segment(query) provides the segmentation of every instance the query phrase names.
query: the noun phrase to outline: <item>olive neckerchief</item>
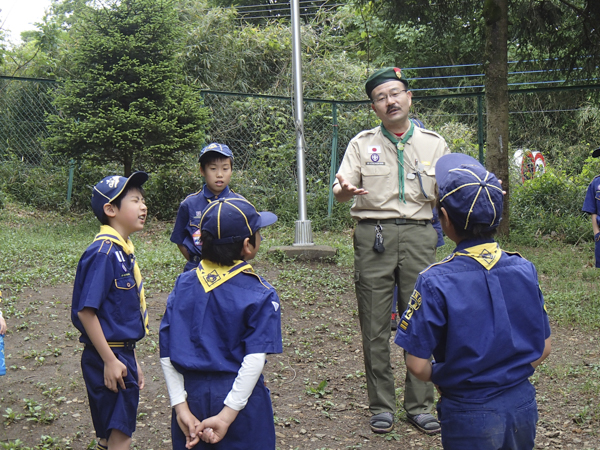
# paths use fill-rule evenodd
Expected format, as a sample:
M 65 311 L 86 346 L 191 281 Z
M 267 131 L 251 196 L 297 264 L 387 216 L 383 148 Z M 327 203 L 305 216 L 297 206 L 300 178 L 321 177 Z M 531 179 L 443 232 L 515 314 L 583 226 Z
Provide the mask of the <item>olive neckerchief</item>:
M 397 148 L 399 181 L 399 200 L 404 203 L 406 203 L 405 199 L 404 166 L 404 146 L 412 136 L 414 131 L 414 123 L 410 120 L 410 128 L 404 134 L 399 141 L 394 134 L 389 132 L 384 126 L 382 122 L 380 126 L 383 135 L 389 139 Z

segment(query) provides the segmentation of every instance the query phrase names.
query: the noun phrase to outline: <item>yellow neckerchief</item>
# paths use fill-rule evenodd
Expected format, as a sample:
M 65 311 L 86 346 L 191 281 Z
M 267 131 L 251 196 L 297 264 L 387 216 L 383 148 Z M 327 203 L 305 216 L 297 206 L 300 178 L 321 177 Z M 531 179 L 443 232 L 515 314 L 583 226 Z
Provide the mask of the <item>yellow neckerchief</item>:
M 99 232 L 96 236 L 93 242 L 101 240 L 108 240 L 122 247 L 123 251 L 128 255 L 133 255 L 134 253 L 134 246 L 131 240 L 129 238 L 126 242 L 115 229 L 107 225 L 102 225 Z M 135 282 L 138 287 L 138 296 L 139 294 L 141 312 L 146 334 L 149 333 L 147 306 L 146 304 L 145 295 L 141 273 L 137 262 L 134 255 L 134 268 L 133 270 Z
M 237 260 L 233 266 L 223 266 L 207 260 L 202 260 L 196 270 L 197 276 L 205 291 L 208 292 L 214 289 L 220 285 L 231 279 L 238 274 L 242 272 L 253 272 L 252 266 L 245 261 Z
M 473 258 L 489 271 L 500 259 L 502 252 L 497 242 L 490 242 L 466 248 L 462 251 L 455 252 L 455 255 L 467 256 Z

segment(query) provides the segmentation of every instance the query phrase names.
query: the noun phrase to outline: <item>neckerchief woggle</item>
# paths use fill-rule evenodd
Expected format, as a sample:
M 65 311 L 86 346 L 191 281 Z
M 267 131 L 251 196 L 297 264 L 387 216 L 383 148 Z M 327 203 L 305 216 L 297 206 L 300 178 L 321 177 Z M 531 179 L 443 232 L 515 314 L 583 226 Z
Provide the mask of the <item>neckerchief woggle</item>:
M 232 278 L 242 272 L 253 272 L 252 266 L 245 261 L 237 260 L 233 266 L 225 266 L 219 265 L 208 260 L 202 260 L 196 270 L 197 276 L 206 293 L 209 292 Z
M 108 240 L 122 247 L 124 252 L 128 255 L 134 255 L 134 264 L 133 273 L 136 284 L 138 288 L 138 293 L 140 301 L 140 309 L 146 334 L 149 333 L 147 306 L 146 304 L 145 295 L 141 273 L 137 262 L 135 259 L 134 250 L 134 246 L 131 240 L 129 238 L 126 242 L 115 229 L 107 225 L 102 225 L 99 232 L 95 237 L 94 242 L 101 240 Z
M 399 200 L 404 203 L 406 203 L 405 198 L 405 190 L 404 167 L 404 147 L 408 140 L 412 137 L 414 130 L 414 124 L 411 120 L 409 129 L 404 134 L 399 141 L 394 134 L 389 132 L 384 126 L 382 122 L 380 126 L 383 135 L 386 137 L 396 146 L 398 158 L 399 187 Z
M 497 242 L 490 242 L 466 248 L 462 251 L 456 251 L 454 255 L 458 255 L 470 257 L 480 263 L 483 267 L 489 271 L 499 260 L 502 254 L 502 251 Z

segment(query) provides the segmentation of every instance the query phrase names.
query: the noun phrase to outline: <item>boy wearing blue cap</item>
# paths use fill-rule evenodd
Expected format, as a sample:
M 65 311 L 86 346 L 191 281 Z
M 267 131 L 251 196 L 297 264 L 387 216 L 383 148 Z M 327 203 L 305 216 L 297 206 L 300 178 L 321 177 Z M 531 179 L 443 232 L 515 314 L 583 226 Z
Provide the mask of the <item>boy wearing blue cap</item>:
M 435 173 L 439 191 L 437 205 L 443 230 L 457 245 L 453 253 L 420 273 L 408 306 L 400 320 L 394 343 L 407 350 L 406 366 L 418 379 L 435 383 L 441 394 L 437 407 L 442 433 L 442 444 L 445 449 L 493 450 L 500 449 L 533 449 L 538 415 L 534 386 L 527 380 L 550 352 L 550 326 L 534 265 L 516 253 L 503 252 L 493 238 L 502 215 L 503 191 L 497 178 L 472 157 L 461 154 L 448 154 L 438 160 Z
M 589 185 L 587 190 L 586 195 L 582 209 L 582 212 L 590 213 L 595 244 L 595 267 L 600 269 L 600 175 L 597 175 Z M 600 147 L 592 152 L 592 157 L 600 157 Z
M 105 178 L 94 187 L 91 202 L 94 213 L 102 225 L 92 244 L 84 252 L 78 264 L 74 285 L 71 316 L 73 324 L 81 333 L 80 341 L 85 345 L 82 355 L 82 371 L 88 394 L 93 423 L 98 440 L 97 449 L 121 450 L 130 448 L 131 437 L 135 429 L 140 390 L 144 388 L 144 377 L 135 353 L 136 342 L 144 337 L 148 329 L 148 321 L 143 285 L 140 271 L 134 255 L 134 247 L 129 237 L 132 233 L 143 229 L 147 214 L 142 186 L 149 176 L 143 172 L 135 172 L 130 177 L 110 176 Z
M 199 225 L 201 213 L 211 201 L 223 198 L 244 198 L 230 190 L 229 183 L 232 175 L 233 163 L 233 153 L 226 144 L 212 143 L 202 149 L 199 156 L 200 172 L 206 183 L 201 190 L 188 196 L 181 202 L 172 234 L 170 240 L 177 245 L 186 260 L 184 271 L 195 269 L 202 258 L 201 232 Z
M 193 448 L 240 450 L 275 450 L 275 432 L 271 401 L 261 373 L 268 354 L 282 352 L 280 305 L 278 296 L 273 287 L 262 278 L 254 273 L 248 261 L 256 255 L 260 246 L 260 229 L 274 223 L 278 217 L 268 212 L 258 213 L 252 204 L 240 197 L 214 200 L 203 212 L 198 225 L 202 233 L 203 258 L 198 267 L 179 276 L 172 292 L 168 297 L 166 310 L 160 326 L 160 357 L 173 411 L 171 428 L 173 449 Z

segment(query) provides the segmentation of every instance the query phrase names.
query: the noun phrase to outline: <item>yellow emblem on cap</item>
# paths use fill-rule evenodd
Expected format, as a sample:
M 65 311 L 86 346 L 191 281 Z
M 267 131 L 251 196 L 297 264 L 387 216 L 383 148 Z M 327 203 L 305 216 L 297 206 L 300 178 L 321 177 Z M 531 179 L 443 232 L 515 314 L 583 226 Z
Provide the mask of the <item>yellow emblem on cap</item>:
M 395 68 L 393 69 L 395 73 L 397 78 L 400 79 L 402 78 L 401 73 L 401 69 L 399 68 Z

